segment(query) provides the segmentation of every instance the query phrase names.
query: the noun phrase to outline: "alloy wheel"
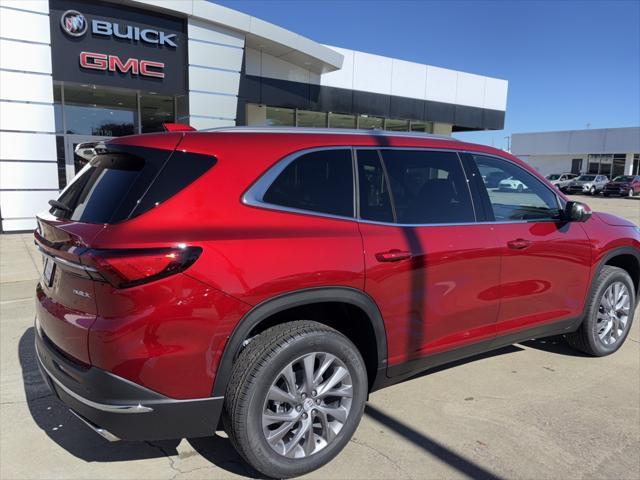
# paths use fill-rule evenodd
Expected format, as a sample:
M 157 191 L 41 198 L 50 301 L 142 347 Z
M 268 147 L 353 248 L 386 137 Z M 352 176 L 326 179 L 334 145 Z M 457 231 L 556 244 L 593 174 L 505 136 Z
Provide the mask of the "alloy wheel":
M 284 457 L 293 458 L 305 458 L 318 452 L 330 444 L 342 429 L 350 413 L 353 395 L 353 385 L 351 375 L 345 364 L 336 356 L 322 352 L 312 352 L 302 356 L 287 365 L 276 377 L 268 391 L 265 399 L 262 416 L 262 429 L 266 440 L 273 450 Z
M 625 334 L 629 321 L 631 298 L 628 288 L 623 282 L 614 282 L 607 288 L 602 296 L 598 310 L 597 317 L 595 324 L 595 330 L 601 342 L 607 346 L 611 346 L 617 343 Z

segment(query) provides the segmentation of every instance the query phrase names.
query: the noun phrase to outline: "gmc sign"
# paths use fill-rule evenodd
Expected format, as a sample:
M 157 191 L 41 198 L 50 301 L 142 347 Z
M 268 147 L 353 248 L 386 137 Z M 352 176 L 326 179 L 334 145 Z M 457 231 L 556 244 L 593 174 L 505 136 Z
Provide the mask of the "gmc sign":
M 84 51 L 80 53 L 80 64 L 83 68 L 106 71 L 126 73 L 130 71 L 132 75 L 140 75 L 149 77 L 162 78 L 166 77 L 163 71 L 165 65 L 163 62 L 159 62 L 129 58 L 124 64 L 118 56 Z

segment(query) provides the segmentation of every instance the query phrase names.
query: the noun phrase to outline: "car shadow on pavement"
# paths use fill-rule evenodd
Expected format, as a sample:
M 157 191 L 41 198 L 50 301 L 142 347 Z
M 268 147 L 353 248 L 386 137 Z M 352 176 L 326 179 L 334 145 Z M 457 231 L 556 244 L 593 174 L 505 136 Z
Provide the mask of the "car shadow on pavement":
M 561 334 L 560 336 L 556 336 L 530 340 L 525 342 L 521 342 L 521 345 L 531 348 L 551 353 L 569 356 L 582 357 L 588 357 L 588 355 L 570 347 Z
M 180 457 L 177 447 L 181 439 L 146 442 L 136 442 L 128 441 L 108 442 L 90 429 L 74 416 L 64 404 L 56 398 L 42 378 L 37 365 L 34 342 L 36 330 L 32 327 L 25 331 L 19 341 L 18 350 L 26 399 L 30 414 L 37 425 L 52 440 L 74 456 L 88 462 L 116 462 L 176 456 Z M 214 435 L 206 438 L 187 439 L 190 445 L 203 457 L 220 468 L 236 474 L 254 478 L 261 478 L 259 473 L 246 464 L 232 446 L 229 440 L 219 435 Z
M 133 460 L 162 457 L 166 455 L 175 454 L 179 440 L 161 441 L 151 443 L 122 441 L 110 443 L 92 431 L 70 412 L 66 406 L 53 395 L 42 378 L 37 365 L 34 342 L 35 338 L 35 331 L 32 327 L 27 329 L 20 339 L 18 349 L 27 404 L 31 415 L 38 427 L 42 430 L 55 442 L 74 456 L 89 462 L 107 462 Z

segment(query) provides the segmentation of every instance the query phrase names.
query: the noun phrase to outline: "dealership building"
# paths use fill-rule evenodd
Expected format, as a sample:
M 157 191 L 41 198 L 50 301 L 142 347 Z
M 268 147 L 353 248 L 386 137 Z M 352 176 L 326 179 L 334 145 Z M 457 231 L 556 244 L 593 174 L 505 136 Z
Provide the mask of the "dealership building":
M 629 127 L 625 128 L 592 129 L 531 133 L 512 134 L 511 153 L 526 161 L 543 175 L 555 173 L 579 173 L 602 174 L 612 179 L 620 175 L 640 175 L 640 127 Z
M 373 129 L 425 132 L 449 135 L 453 132 L 503 128 L 508 84 L 503 80 L 326 45 L 251 16 L 202 0 L 122 0 L 104 1 L 54 0 L 0 0 L 0 211 L 2 231 L 20 231 L 35 228 L 34 216 L 72 179 L 79 164 L 76 146 L 117 136 L 161 131 L 165 122 L 185 122 L 200 130 L 237 125 L 258 125 Z

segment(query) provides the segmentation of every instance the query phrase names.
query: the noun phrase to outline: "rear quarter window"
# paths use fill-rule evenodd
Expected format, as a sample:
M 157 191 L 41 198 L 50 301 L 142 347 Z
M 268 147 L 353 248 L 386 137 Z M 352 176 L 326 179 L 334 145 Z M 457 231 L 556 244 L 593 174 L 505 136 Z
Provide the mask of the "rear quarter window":
M 107 145 L 107 152 L 93 157 L 61 194 L 58 199 L 59 205 L 51 208 L 50 212 L 58 217 L 86 223 L 117 223 L 141 214 L 163 203 L 194 181 L 215 164 L 215 157 L 182 152 L 122 145 Z

